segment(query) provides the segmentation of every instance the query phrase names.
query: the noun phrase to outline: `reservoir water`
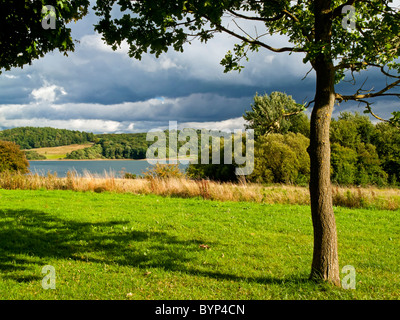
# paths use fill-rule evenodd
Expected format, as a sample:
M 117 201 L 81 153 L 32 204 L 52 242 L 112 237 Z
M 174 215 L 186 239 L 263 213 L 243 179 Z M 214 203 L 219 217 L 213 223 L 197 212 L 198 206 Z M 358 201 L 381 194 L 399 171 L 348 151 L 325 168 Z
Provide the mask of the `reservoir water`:
M 53 174 L 56 173 L 58 177 L 66 177 L 68 171 L 75 171 L 78 175 L 82 175 L 86 172 L 96 175 L 112 174 L 116 177 L 121 176 L 121 172 L 127 172 L 142 176 L 142 172 L 153 166 L 145 160 L 95 160 L 97 161 L 84 160 L 70 161 L 56 160 L 54 161 L 29 161 L 30 165 L 29 169 L 31 173 L 35 173 L 44 176 L 49 172 Z M 179 166 L 183 171 L 188 166 L 181 164 Z

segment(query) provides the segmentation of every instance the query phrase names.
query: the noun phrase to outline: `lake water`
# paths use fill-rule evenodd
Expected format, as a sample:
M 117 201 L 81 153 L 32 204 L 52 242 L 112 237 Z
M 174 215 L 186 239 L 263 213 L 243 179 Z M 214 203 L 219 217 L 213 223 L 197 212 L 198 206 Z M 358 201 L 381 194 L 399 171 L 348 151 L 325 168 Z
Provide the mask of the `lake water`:
M 58 177 L 66 177 L 68 171 L 76 171 L 80 176 L 86 172 L 89 172 L 93 174 L 103 175 L 106 173 L 113 173 L 115 177 L 120 176 L 121 171 L 140 175 L 148 168 L 153 166 L 146 161 L 136 160 L 106 160 L 86 161 L 82 160 L 76 161 L 29 161 L 31 173 L 37 173 L 44 176 L 49 172 L 56 173 Z M 188 166 L 180 164 L 179 167 L 183 170 Z

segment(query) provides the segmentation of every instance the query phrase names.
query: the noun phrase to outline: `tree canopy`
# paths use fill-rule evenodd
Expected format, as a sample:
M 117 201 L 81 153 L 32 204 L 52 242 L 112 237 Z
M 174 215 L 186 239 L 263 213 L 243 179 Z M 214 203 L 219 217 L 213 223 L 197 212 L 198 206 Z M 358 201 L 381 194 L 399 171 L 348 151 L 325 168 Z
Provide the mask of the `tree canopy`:
M 3 70 L 9 70 L 14 67 L 22 67 L 26 64 L 30 64 L 35 59 L 42 57 L 47 53 L 56 49 L 65 54 L 69 51 L 74 51 L 74 42 L 71 36 L 71 30 L 66 26 L 70 21 L 77 20 L 86 15 L 90 0 L 37 0 L 33 1 L 29 0 L 10 0 L 0 2 L 0 73 Z M 47 20 L 53 20 L 49 24 Z M 54 10 L 47 10 L 52 7 Z
M 262 96 L 256 95 L 254 98 L 254 103 L 252 106 L 252 110 L 246 111 L 243 118 L 247 121 L 246 128 L 255 129 L 255 136 L 261 136 L 270 133 L 286 133 L 290 130 L 292 126 L 296 126 L 303 130 L 306 136 L 308 130 L 301 128 L 301 121 L 305 122 L 309 128 L 309 124 L 305 120 L 303 111 L 304 107 L 303 105 L 297 104 L 293 98 L 281 92 L 272 92 L 270 95 L 266 94 Z

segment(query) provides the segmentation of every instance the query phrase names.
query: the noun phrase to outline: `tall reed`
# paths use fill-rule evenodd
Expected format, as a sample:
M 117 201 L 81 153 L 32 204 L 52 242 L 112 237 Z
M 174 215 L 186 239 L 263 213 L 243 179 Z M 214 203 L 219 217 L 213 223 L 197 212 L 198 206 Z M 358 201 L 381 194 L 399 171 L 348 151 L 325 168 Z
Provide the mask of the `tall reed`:
M 191 197 L 199 197 L 204 199 L 226 201 L 248 201 L 271 204 L 290 204 L 309 205 L 309 191 L 306 187 L 283 185 L 263 186 L 265 185 L 244 182 L 238 183 L 222 183 L 206 180 L 193 180 L 183 177 L 166 178 L 150 177 L 146 179 L 129 179 L 119 178 L 112 172 L 106 172 L 102 175 L 94 175 L 88 172 L 80 175 L 75 172 L 69 172 L 66 177 L 59 177 L 55 174 L 48 173 L 45 177 L 38 174 L 14 174 L 4 171 L 0 176 L 0 188 L 7 189 L 31 189 L 66 190 L 98 192 L 110 192 L 144 194 L 155 194 L 164 196 Z M 365 188 L 333 186 L 333 205 L 355 208 L 371 208 L 393 210 L 400 210 L 400 189 L 381 189 L 373 187 Z

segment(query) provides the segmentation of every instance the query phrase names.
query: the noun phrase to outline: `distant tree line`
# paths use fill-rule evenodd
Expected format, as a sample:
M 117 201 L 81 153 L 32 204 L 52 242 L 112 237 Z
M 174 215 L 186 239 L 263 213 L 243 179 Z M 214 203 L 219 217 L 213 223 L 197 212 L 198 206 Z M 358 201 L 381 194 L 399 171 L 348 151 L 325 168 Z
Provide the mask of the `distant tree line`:
M 255 96 L 251 111 L 247 111 L 244 116 L 248 123 L 247 128 L 254 129 L 256 137 L 254 154 L 255 164 L 253 173 L 246 177 L 248 181 L 264 183 L 278 183 L 306 185 L 309 181 L 310 167 L 310 161 L 308 153 L 310 120 L 304 112 L 302 106 L 295 103 L 291 97 L 281 93 L 272 93 L 271 96 Z M 330 128 L 331 152 L 331 182 L 341 185 L 364 185 L 393 186 L 400 185 L 400 130 L 384 121 L 374 125 L 368 116 L 357 113 L 342 112 L 337 119 L 333 119 Z M 233 173 L 237 165 L 233 164 L 222 165 L 208 164 L 191 164 L 188 169 L 189 176 L 196 178 L 206 178 L 222 181 L 235 181 L 238 177 Z
M 137 133 L 135 134 L 102 134 L 96 135 L 95 144 L 91 147 L 71 152 L 67 155 L 67 159 L 146 159 L 146 152 L 149 144 L 146 140 L 146 133 Z
M 82 144 L 88 142 L 93 142 L 95 135 L 92 133 L 62 129 L 57 129 L 49 127 L 44 127 L 40 128 L 36 127 L 17 127 L 19 128 L 7 129 L 0 132 L 0 140 L 10 141 L 20 146 L 21 149 L 28 149 L 48 147 L 54 147 L 75 144 Z
M 133 133 L 131 134 L 99 134 L 95 135 L 95 144 L 91 147 L 71 152 L 67 155 L 67 159 L 145 159 L 147 150 L 155 141 L 146 141 L 147 133 Z M 169 130 L 164 130 L 165 138 L 165 144 L 167 148 L 165 156 L 169 157 Z M 179 149 L 186 141 L 181 141 L 176 144 Z M 200 130 L 197 130 L 197 134 L 200 136 Z M 200 145 L 201 140 L 200 138 L 198 140 Z

